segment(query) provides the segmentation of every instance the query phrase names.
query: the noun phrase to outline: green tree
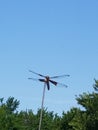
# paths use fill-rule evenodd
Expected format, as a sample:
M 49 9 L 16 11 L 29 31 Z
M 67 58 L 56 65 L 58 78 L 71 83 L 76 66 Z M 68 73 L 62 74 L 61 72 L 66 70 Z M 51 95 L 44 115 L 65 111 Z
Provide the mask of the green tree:
M 41 128 L 43 130 L 50 130 L 51 129 L 52 130 L 53 123 L 53 119 L 54 117 L 53 112 L 48 112 L 47 109 L 43 109 L 42 119 Z M 37 113 L 38 120 L 39 118 L 40 120 L 40 115 L 41 109 L 39 109 Z
M 4 102 L 4 98 L 1 98 L 0 101 L 0 130 L 14 130 L 15 128 L 15 120 L 14 120 L 16 115 L 14 114 L 16 113 L 14 113 L 19 104 L 19 101 L 15 100 L 13 97 L 9 97 L 6 102 L 5 104 Z
M 16 99 L 13 98 L 15 97 L 9 97 L 6 102 L 5 104 L 6 108 L 6 110 L 10 113 L 11 113 L 15 112 L 19 105 L 19 101 Z
M 93 85 L 95 92 L 89 93 L 85 93 L 81 94 L 77 97 L 76 98 L 77 101 L 79 105 L 80 105 L 85 108 L 83 109 L 85 110 L 79 110 L 76 114 L 72 120 L 69 124 L 72 126 L 73 126 L 74 130 L 97 130 L 98 128 L 98 92 L 97 94 L 98 88 L 98 81 L 96 80 L 95 79 L 95 84 Z
M 41 129 L 44 130 L 60 130 L 60 117 L 56 114 L 54 114 L 52 110 L 52 112 L 47 111 L 47 109 L 44 109 L 43 111 L 42 122 Z M 38 125 L 39 123 L 40 113 L 41 109 L 39 109 L 37 113 L 38 121 Z M 38 130 L 38 129 L 37 128 L 37 130 Z
M 27 111 L 22 111 L 18 113 L 16 120 L 17 124 L 16 122 L 16 125 L 19 130 L 38 130 L 38 124 L 36 119 L 36 115 L 34 115 L 32 110 L 27 110 L 29 111 L 25 110 Z
M 79 110 L 78 108 L 73 108 L 68 111 L 66 112 L 68 113 L 63 112 L 62 115 L 60 126 L 60 130 L 73 130 L 72 124 L 71 126 L 69 123 L 70 122 L 71 122 L 76 114 Z

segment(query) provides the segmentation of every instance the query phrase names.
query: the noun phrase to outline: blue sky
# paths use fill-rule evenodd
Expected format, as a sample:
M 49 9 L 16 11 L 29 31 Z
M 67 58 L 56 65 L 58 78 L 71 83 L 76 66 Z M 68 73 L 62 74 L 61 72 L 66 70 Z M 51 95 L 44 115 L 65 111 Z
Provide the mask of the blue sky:
M 60 82 L 66 84 L 70 87 L 66 88 L 57 88 L 51 85 L 51 90 L 49 91 L 46 90 L 45 101 L 44 105 L 49 111 L 53 111 L 60 114 L 64 111 L 70 110 L 69 109 L 74 106 L 77 106 L 75 96 L 83 93 L 84 92 L 92 92 L 93 90 L 92 86 L 94 82 L 94 78 L 98 79 L 98 62 L 97 58 L 98 54 L 98 1 L 96 0 L 81 0 L 83 1 L 73 0 L 68 1 L 64 0 L 59 1 L 57 0 L 53 0 L 45 1 L 47 0 L 38 1 L 40 0 L 35 1 L 29 0 L 30 1 L 23 0 L 19 0 L 15 1 L 9 0 L 10 1 L 5 0 L 0 2 L 0 65 L 0 91 L 1 89 L 0 97 L 5 97 L 6 100 L 9 96 L 13 96 L 20 101 L 19 110 L 33 109 L 34 113 L 41 105 L 41 100 L 43 88 L 43 84 L 33 81 L 28 80 L 28 77 L 36 77 L 36 75 L 29 73 L 28 70 L 30 69 L 36 72 L 51 76 L 65 74 L 70 74 L 70 77 L 56 80 Z

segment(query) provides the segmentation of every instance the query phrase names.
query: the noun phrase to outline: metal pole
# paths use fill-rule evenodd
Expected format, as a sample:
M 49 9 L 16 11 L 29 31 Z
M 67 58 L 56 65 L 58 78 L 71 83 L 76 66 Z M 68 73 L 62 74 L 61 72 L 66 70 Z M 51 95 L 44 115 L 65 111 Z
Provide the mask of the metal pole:
M 39 126 L 39 130 L 41 130 L 42 117 L 43 107 L 44 103 L 45 93 L 46 83 L 44 83 L 43 93 L 42 98 L 41 110 L 40 117 Z

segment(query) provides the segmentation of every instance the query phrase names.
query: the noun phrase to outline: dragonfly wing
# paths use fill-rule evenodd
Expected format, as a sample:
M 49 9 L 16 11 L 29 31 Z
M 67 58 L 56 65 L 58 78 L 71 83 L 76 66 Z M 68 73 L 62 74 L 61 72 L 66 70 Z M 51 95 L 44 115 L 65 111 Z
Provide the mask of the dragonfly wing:
M 67 88 L 69 86 L 65 85 L 67 84 L 57 83 L 57 86 L 60 87 L 66 87 Z
M 40 79 L 32 78 L 28 78 L 28 79 L 37 81 L 46 82 L 45 79 Z
M 27 79 L 32 80 L 39 81 L 39 79 L 33 78 L 29 78 Z
M 59 75 L 61 76 L 56 76 L 50 77 L 51 79 L 58 78 L 69 77 L 71 75 Z
M 33 73 L 42 77 L 47 77 L 43 75 L 35 72 L 31 70 L 28 71 L 32 73 Z
M 37 79 L 42 82 L 46 82 L 46 80 L 44 79 Z
M 62 87 L 66 87 L 67 89 L 68 86 L 64 84 L 51 80 L 49 80 L 50 82 L 56 86 Z
M 56 86 L 57 84 L 57 82 L 52 80 L 49 80 L 50 82 Z

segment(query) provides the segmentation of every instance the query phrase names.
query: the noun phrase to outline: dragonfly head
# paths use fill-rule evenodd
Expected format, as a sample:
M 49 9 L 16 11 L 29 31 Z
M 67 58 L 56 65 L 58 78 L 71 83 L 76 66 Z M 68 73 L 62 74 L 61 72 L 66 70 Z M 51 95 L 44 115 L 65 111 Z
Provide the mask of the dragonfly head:
M 50 78 L 49 76 L 44 77 L 46 78 L 46 82 L 48 82 Z

